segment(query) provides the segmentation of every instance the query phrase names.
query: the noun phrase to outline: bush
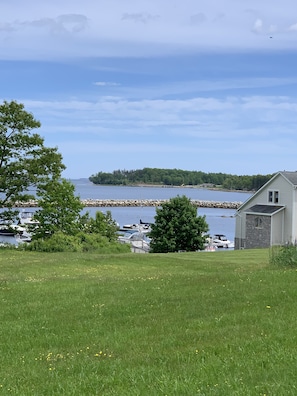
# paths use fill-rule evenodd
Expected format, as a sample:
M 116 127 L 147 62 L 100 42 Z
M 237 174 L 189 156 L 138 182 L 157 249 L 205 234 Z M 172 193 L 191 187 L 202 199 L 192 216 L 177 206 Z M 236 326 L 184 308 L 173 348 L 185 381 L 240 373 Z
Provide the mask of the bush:
M 121 253 L 130 252 L 129 246 L 123 245 L 117 242 L 111 242 L 105 237 L 99 234 L 88 234 L 81 232 L 74 236 L 67 235 L 61 232 L 57 232 L 48 238 L 34 240 L 29 244 L 18 245 L 22 249 L 31 251 L 48 252 L 87 252 L 110 253 Z
M 197 209 L 192 203 L 190 199 L 183 195 L 172 198 L 167 202 L 163 203 L 160 208 L 156 209 L 155 223 L 152 226 L 152 230 L 150 233 L 151 242 L 150 246 L 151 248 L 150 252 L 155 253 L 164 253 L 182 251 L 194 251 L 204 249 L 205 238 L 205 234 L 208 230 L 208 224 L 206 223 L 205 216 L 197 216 Z
M 275 246 L 270 249 L 270 264 L 275 265 L 279 267 L 286 267 L 297 268 L 297 246 L 292 244 L 286 244 L 288 245 L 279 246 Z

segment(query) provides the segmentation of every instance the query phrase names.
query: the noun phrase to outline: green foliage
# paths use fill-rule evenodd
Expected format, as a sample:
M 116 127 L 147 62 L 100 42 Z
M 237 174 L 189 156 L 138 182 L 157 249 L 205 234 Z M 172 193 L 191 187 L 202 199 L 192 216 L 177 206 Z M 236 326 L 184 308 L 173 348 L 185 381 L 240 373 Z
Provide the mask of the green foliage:
M 225 178 L 225 179 L 222 184 L 222 187 L 226 189 L 236 190 L 255 191 L 262 187 L 272 176 L 273 175 L 257 175 L 249 176 L 245 175 L 241 176 L 230 175 Z
M 112 218 L 111 211 L 107 211 L 105 214 L 100 211 L 96 211 L 95 218 L 91 218 L 88 212 L 81 218 L 81 228 L 85 234 L 86 233 L 92 234 L 96 233 L 106 237 L 110 242 L 117 241 L 117 234 L 118 226 L 116 222 Z
M 38 202 L 38 206 L 42 208 L 36 211 L 34 218 L 39 221 L 39 225 L 34 232 L 33 239 L 44 238 L 52 235 L 56 232 L 62 232 L 69 235 L 74 235 L 79 231 L 80 225 L 80 213 L 83 208 L 79 197 L 74 195 L 75 188 L 72 183 L 64 179 L 59 180 L 53 179 L 46 183 L 39 185 L 37 190 Z
M 97 252 L 106 254 L 131 252 L 128 246 L 120 244 L 116 242 L 110 242 L 107 237 L 97 234 L 89 234 L 82 232 L 80 232 L 75 235 L 68 235 L 59 231 L 48 237 L 43 239 L 41 238 L 34 240 L 29 244 L 24 244 L 19 246 L 19 249 L 42 252 Z
M 274 265 L 278 267 L 286 267 L 297 268 L 297 247 L 296 245 L 288 244 L 289 245 L 279 246 L 274 246 L 270 248 L 270 264 Z
M 75 188 L 73 184 L 66 180 L 61 178 L 61 174 L 65 167 L 62 163 L 62 158 L 55 148 L 48 148 L 44 146 L 44 139 L 37 134 L 33 134 L 32 130 L 41 126 L 40 122 L 24 109 L 24 105 L 14 101 L 10 102 L 5 101 L 0 107 L 0 206 L 1 210 L 0 217 L 12 224 L 16 220 L 18 211 L 13 209 L 18 203 L 27 201 L 36 197 L 28 192 L 31 188 L 35 188 L 39 207 L 34 216 L 35 220 L 39 221 L 38 227 L 32 225 L 31 230 L 33 242 L 28 249 L 44 251 L 85 251 L 97 249 L 123 249 L 116 243 L 116 225 L 111 216 L 110 212 L 105 215 L 98 212 L 95 219 L 81 216 L 82 205 L 79 197 L 74 195 Z M 81 230 L 92 235 L 87 236 L 80 234 Z
M 208 226 L 205 220 L 205 216 L 197 216 L 197 208 L 193 206 L 190 200 L 185 196 L 177 196 L 162 204 L 161 208 L 156 209 L 155 223 L 152 226 L 152 230 L 149 236 L 152 240 L 150 245 L 152 253 L 164 253 L 182 251 L 194 251 L 204 249 L 205 238 L 204 234 L 208 231 Z
M 195 186 L 198 185 L 207 185 L 210 187 L 214 187 L 218 186 L 226 189 L 247 190 L 257 190 L 271 178 L 271 175 L 239 176 L 221 173 L 206 173 L 199 171 L 188 171 L 177 169 L 144 168 L 140 170 L 116 170 L 111 173 L 99 172 L 97 174 L 90 176 L 89 180 L 95 184 L 118 185 L 123 185 L 140 183 L 178 186 L 185 185 Z
M 24 109 L 24 105 L 13 101 L 9 102 L 5 101 L 0 107 L 0 208 L 6 208 L 0 215 L 0 218 L 12 221 L 17 216 L 17 212 L 12 209 L 17 202 L 27 202 L 29 198 L 33 198 L 29 191 L 32 186 L 36 186 L 40 183 L 46 183 L 53 178 L 58 178 L 65 167 L 62 163 L 62 158 L 55 148 L 46 148 L 44 145 L 44 139 L 32 131 L 42 125 L 33 116 Z

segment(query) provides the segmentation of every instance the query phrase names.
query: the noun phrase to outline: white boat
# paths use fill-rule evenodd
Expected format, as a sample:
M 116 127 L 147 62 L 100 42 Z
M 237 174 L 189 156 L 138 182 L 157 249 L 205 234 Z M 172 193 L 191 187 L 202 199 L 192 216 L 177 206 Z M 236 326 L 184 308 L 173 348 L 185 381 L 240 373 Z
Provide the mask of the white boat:
M 138 231 L 134 232 L 130 230 L 128 231 L 123 233 L 119 235 L 118 240 L 121 243 L 125 243 L 130 244 L 132 252 L 142 252 L 144 253 L 149 251 L 150 247 L 150 240 L 145 233 L 139 232 Z
M 1 225 L 0 228 L 0 245 L 18 245 L 19 243 L 30 242 L 31 240 L 31 236 L 24 227 L 15 224 L 11 224 L 9 225 Z
M 15 233 L 16 233 L 13 228 L 9 225 L 5 224 L 1 224 L 0 227 L 0 234 L 1 236 L 14 237 Z
M 234 242 L 232 242 L 223 234 L 214 234 L 212 238 L 211 237 L 212 243 L 212 244 L 218 248 L 234 248 Z
M 33 218 L 35 212 L 23 210 L 19 212 L 18 219 L 18 224 L 11 224 L 8 222 L 0 225 L 0 243 L 6 245 L 10 244 L 15 245 L 26 242 L 31 242 L 32 236 L 31 232 L 33 226 L 38 226 L 39 222 Z
M 39 223 L 38 221 L 34 219 L 34 212 L 30 211 L 24 211 L 24 210 L 19 212 L 19 224 L 22 225 L 38 225 Z
M 123 225 L 120 229 L 120 231 L 131 231 L 140 232 L 146 234 L 147 234 L 151 231 L 151 227 L 149 223 L 142 223 L 142 222 L 138 224 L 129 224 Z

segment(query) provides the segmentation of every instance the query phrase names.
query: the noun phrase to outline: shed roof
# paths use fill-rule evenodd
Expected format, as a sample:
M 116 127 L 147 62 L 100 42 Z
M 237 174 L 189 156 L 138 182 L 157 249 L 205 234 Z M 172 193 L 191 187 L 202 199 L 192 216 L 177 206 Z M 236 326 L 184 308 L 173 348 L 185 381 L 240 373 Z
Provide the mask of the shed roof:
M 265 214 L 270 215 L 275 213 L 285 208 L 285 206 L 277 205 L 265 205 L 257 204 L 245 210 L 245 212 L 250 213 Z

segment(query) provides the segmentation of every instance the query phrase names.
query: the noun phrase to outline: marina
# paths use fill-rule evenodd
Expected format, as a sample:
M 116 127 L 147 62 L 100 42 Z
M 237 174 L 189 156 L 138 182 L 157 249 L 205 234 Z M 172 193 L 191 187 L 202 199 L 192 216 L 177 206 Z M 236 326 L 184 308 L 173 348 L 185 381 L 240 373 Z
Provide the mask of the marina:
M 89 212 L 90 216 L 94 216 L 98 210 L 104 213 L 110 211 L 113 218 L 121 227 L 128 224 L 138 224 L 142 221 L 146 223 L 153 223 L 156 213 L 156 209 L 164 202 L 178 195 L 184 195 L 191 199 L 197 206 L 197 212 L 199 216 L 205 216 L 207 222 L 209 226 L 209 232 L 211 236 L 217 233 L 224 234 L 232 241 L 234 239 L 235 227 L 235 213 L 238 206 L 240 204 L 250 197 L 251 193 L 244 192 L 213 190 L 189 187 L 168 187 L 164 188 L 160 187 L 120 186 L 109 186 L 95 185 L 87 179 L 81 179 L 77 180 L 69 180 L 75 185 L 75 194 L 79 196 L 84 205 L 83 213 Z M 22 207 L 21 212 L 34 211 L 38 209 L 35 201 L 30 201 L 26 207 Z

